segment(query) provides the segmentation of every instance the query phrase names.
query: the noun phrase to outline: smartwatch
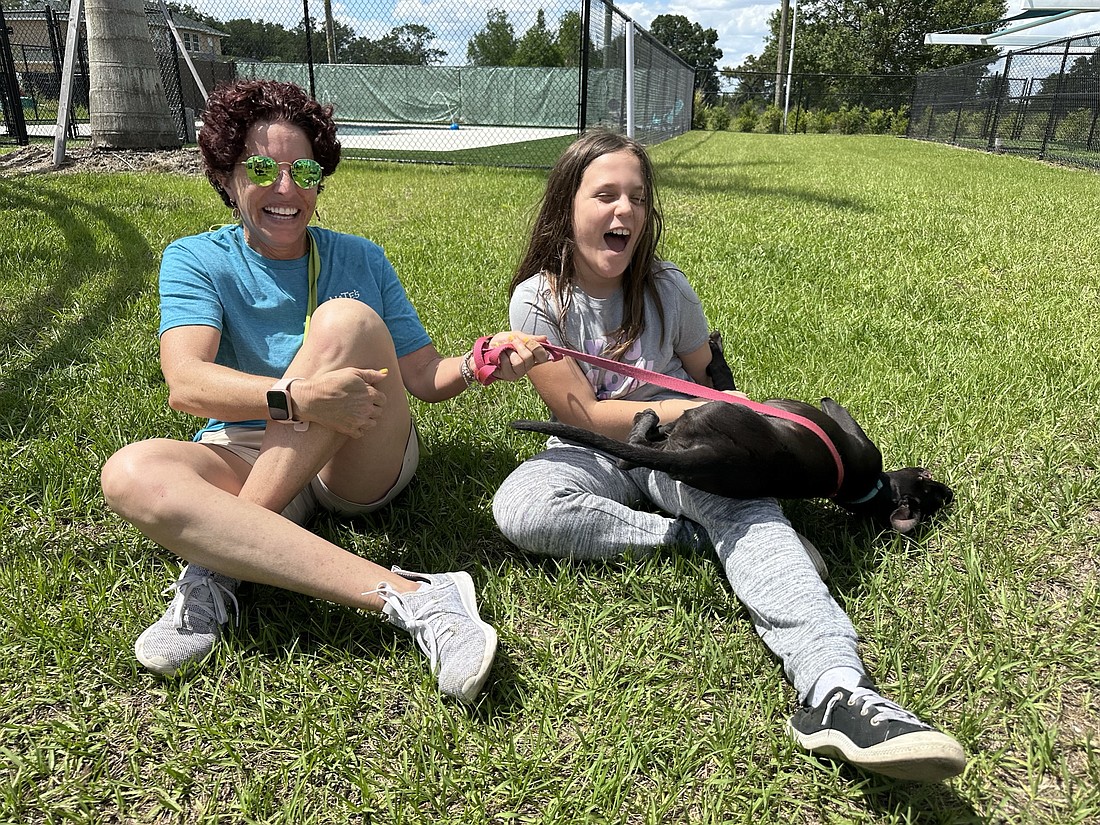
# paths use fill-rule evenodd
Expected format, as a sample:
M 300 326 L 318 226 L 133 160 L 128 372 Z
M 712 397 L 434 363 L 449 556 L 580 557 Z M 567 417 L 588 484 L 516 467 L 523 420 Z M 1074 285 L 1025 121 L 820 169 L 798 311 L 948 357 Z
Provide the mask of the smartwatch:
M 293 414 L 294 409 L 290 391 L 290 385 L 301 377 L 281 378 L 268 390 L 266 395 L 269 418 L 275 422 L 285 424 L 293 424 L 296 431 L 308 431 L 309 422 L 296 419 Z

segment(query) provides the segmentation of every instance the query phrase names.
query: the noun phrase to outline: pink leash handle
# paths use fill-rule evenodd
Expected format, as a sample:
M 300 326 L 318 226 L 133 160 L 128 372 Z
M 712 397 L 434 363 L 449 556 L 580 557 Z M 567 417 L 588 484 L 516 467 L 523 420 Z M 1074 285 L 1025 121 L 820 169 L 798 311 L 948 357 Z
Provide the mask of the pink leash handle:
M 837 468 L 837 485 L 835 495 L 843 484 L 844 472 L 843 462 L 834 443 L 819 425 L 805 417 L 776 407 L 725 393 L 699 384 L 601 357 L 575 351 L 545 342 L 540 342 L 554 362 L 569 357 L 647 383 L 695 397 L 744 406 L 760 414 L 793 422 L 809 430 L 821 440 L 830 452 Z M 497 379 L 493 374 L 503 354 L 514 349 L 511 343 L 489 349 L 490 337 L 482 337 L 474 346 L 473 355 L 475 366 L 475 374 L 479 382 L 487 386 Z

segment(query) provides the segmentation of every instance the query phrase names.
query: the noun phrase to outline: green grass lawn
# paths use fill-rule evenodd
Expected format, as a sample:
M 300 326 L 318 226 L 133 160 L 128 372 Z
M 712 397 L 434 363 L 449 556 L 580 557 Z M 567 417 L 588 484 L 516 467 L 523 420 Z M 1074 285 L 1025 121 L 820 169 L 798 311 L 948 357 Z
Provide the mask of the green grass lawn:
M 755 398 L 832 396 L 850 408 L 893 466 L 922 463 L 955 488 L 958 502 L 918 543 L 876 533 L 824 502 L 790 503 L 791 519 L 819 545 L 831 568 L 830 586 L 859 629 L 865 661 L 886 693 L 960 739 L 972 758 L 966 773 L 945 785 L 917 786 L 883 779 L 799 752 L 783 733 L 795 697 L 711 558 L 667 553 L 644 563 L 570 564 L 526 558 L 496 533 L 488 504 L 497 484 L 540 440 L 508 429 L 511 418 L 546 416 L 530 386 L 497 384 L 444 404 L 415 406 L 427 452 L 412 488 L 388 511 L 354 523 L 322 518 L 315 529 L 383 565 L 470 570 L 502 643 L 487 694 L 471 709 L 442 700 L 412 640 L 372 617 L 269 588 L 245 586 L 242 620 L 203 669 L 185 681 L 160 681 L 136 665 L 132 642 L 163 609 L 178 562 L 107 511 L 98 490 L 98 467 L 123 443 L 148 436 L 190 437 L 198 422 L 169 410 L 157 361 L 155 277 L 165 243 L 229 219 L 205 179 L 153 174 L 62 174 L 0 179 L 0 460 L 0 822 L 527 823 L 1086 823 L 1100 820 L 1100 411 L 1100 246 L 1097 239 L 1100 175 L 888 137 L 776 136 L 694 132 L 654 148 L 667 220 L 662 252 L 687 272 L 726 343 L 739 386 Z M 345 162 L 320 201 L 325 226 L 368 235 L 386 247 L 440 349 L 453 355 L 506 323 L 506 288 L 545 172 Z

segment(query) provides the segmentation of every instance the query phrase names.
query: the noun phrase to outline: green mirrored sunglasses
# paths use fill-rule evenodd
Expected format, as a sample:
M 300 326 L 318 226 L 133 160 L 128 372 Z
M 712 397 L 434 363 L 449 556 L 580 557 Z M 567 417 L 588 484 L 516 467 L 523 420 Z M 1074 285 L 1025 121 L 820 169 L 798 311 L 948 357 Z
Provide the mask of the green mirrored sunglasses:
M 311 159 L 303 158 L 290 162 L 279 162 L 268 156 L 255 155 L 248 158 L 240 164 L 246 167 L 249 179 L 254 183 L 260 186 L 271 186 L 278 178 L 281 166 L 289 166 L 290 176 L 297 186 L 303 189 L 315 188 L 322 180 L 323 172 L 319 163 Z

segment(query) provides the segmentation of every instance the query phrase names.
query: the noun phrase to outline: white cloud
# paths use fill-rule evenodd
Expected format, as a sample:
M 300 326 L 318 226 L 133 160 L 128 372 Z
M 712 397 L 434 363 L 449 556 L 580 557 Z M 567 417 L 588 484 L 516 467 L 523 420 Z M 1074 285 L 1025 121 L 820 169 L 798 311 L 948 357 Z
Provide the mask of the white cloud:
M 633 2 L 616 5 L 644 28 L 648 28 L 654 18 L 661 14 L 681 15 L 705 29 L 712 28 L 718 33 L 717 47 L 723 51 L 723 56 L 719 61 L 719 66 L 732 66 L 740 64 L 749 54 L 759 54 L 763 47 L 768 31 L 768 19 L 780 6 L 780 2 L 760 3 L 749 0 L 701 0 L 697 3 L 685 3 L 679 0 L 670 2 Z

